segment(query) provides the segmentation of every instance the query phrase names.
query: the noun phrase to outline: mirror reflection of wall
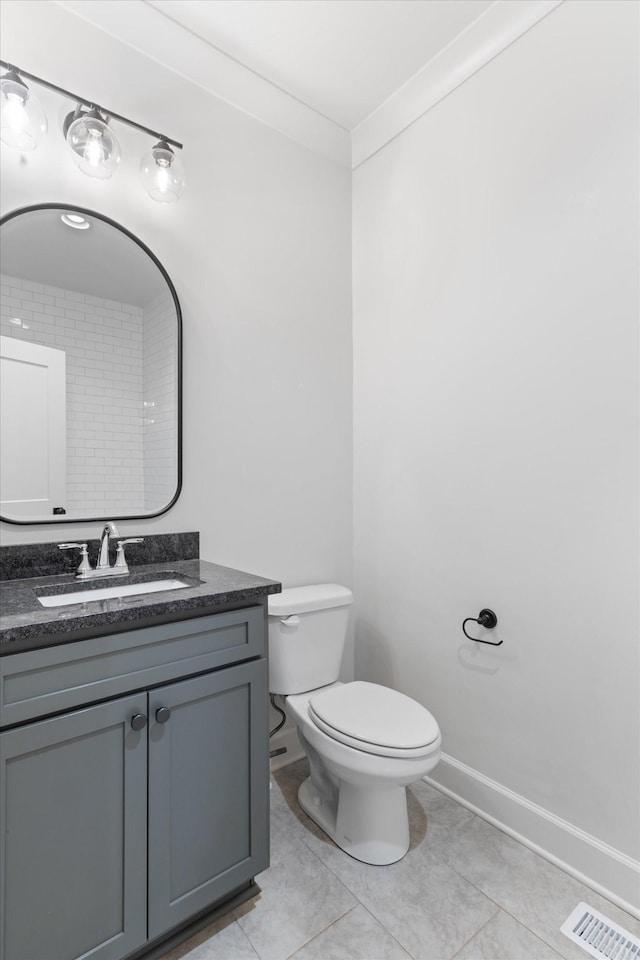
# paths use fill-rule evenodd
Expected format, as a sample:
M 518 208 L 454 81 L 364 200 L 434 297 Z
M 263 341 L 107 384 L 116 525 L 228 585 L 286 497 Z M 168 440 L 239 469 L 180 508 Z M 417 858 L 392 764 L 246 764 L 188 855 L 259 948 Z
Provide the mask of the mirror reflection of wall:
M 61 503 L 28 498 L 33 485 L 26 473 L 33 469 L 32 459 L 24 455 L 24 478 L 18 469 L 2 493 L 2 514 L 8 518 L 54 519 L 51 510 L 61 506 L 65 511 L 65 519 L 76 518 L 150 515 L 165 509 L 175 495 L 177 480 L 176 452 L 178 441 L 177 406 L 178 374 L 178 328 L 174 298 L 162 275 L 149 259 L 156 276 L 137 285 L 112 276 L 114 261 L 101 256 L 89 278 L 73 259 L 58 285 L 43 281 L 53 279 L 32 248 L 25 247 L 2 260 L 14 270 L 1 274 L 0 331 L 4 342 L 22 341 L 65 353 L 66 453 L 64 457 L 64 488 Z M 19 435 L 27 398 L 14 395 L 3 415 L 3 443 L 8 443 L 8 417 Z M 126 256 L 148 258 L 146 254 L 123 234 L 117 238 L 127 244 Z M 13 392 L 30 389 L 27 377 L 14 377 Z M 136 292 L 128 300 L 115 298 L 118 290 Z M 41 489 L 55 488 L 49 479 L 39 484 Z M 100 228 L 113 231 L 113 227 L 100 223 Z M 3 232 L 3 246 L 10 239 Z M 59 488 L 52 496 L 60 498 Z

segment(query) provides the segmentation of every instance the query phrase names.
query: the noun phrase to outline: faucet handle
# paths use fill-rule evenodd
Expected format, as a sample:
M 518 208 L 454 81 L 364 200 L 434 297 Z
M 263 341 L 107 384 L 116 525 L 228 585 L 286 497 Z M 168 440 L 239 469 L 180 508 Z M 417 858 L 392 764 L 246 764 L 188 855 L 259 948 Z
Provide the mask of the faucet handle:
M 131 543 L 139 543 L 144 542 L 144 538 L 139 537 L 135 538 L 128 538 L 117 540 L 117 552 L 115 566 L 118 569 L 128 573 L 128 565 L 125 558 L 124 549 L 124 545 Z
M 62 550 L 72 549 L 76 548 L 81 550 L 81 560 L 77 572 L 78 576 L 81 577 L 85 575 L 91 569 L 88 557 L 87 543 L 63 543 L 58 544 L 58 548 Z

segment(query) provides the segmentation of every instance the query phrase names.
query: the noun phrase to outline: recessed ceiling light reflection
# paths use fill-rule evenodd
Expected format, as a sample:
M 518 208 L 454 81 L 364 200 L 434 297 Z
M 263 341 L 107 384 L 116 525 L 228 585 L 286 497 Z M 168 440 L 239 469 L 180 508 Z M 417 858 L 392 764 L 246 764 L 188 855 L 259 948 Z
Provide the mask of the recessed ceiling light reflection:
M 83 217 L 79 215 L 70 213 L 61 214 L 61 221 L 66 225 L 73 228 L 82 230 L 89 229 L 91 223 Z

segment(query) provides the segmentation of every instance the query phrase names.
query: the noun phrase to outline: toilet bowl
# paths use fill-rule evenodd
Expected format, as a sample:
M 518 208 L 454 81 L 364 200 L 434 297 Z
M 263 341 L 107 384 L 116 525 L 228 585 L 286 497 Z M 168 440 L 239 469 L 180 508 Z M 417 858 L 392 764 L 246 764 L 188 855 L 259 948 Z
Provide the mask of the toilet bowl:
M 441 735 L 436 720 L 421 704 L 388 687 L 361 681 L 337 682 L 352 595 L 347 589 L 331 583 L 308 587 L 291 588 L 269 598 L 270 692 L 284 694 L 287 713 L 296 724 L 298 736 L 310 763 L 310 776 L 300 787 L 298 798 L 301 807 L 335 843 L 357 860 L 382 865 L 399 861 L 410 848 L 406 788 L 433 768 L 440 758 Z
M 431 770 L 440 758 L 441 735 L 433 717 L 424 709 L 424 724 L 429 740 L 421 746 L 392 746 L 387 737 L 384 744 L 370 741 L 366 721 L 374 719 L 372 715 L 355 713 L 348 734 L 327 724 L 319 725 L 314 705 L 321 704 L 324 695 L 342 694 L 344 706 L 351 698 L 356 706 L 369 699 L 372 708 L 378 698 L 388 708 L 409 704 L 421 710 L 417 703 L 388 688 L 368 683 L 354 682 L 346 684 L 335 683 L 318 691 L 289 696 L 286 702 L 289 713 L 296 723 L 299 738 L 309 759 L 311 775 L 300 787 L 299 801 L 302 808 L 343 850 L 361 861 L 379 865 L 392 863 L 402 858 L 409 848 L 409 829 L 405 788 Z

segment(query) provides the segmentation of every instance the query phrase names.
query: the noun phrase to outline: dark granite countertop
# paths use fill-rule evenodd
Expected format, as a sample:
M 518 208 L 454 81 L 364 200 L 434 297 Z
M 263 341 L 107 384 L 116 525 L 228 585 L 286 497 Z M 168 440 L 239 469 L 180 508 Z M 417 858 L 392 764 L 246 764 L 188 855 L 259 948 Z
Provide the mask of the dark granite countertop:
M 79 640 L 201 614 L 214 607 L 229 609 L 263 601 L 267 596 L 281 591 L 281 583 L 197 559 L 189 559 L 135 565 L 125 577 L 109 577 L 86 581 L 77 580 L 72 573 L 0 581 L 0 656 L 51 645 Z M 186 587 L 168 591 L 77 603 L 68 606 L 43 607 L 37 596 L 83 591 L 89 595 L 93 590 L 124 584 L 143 583 L 160 579 L 181 579 L 189 583 Z

